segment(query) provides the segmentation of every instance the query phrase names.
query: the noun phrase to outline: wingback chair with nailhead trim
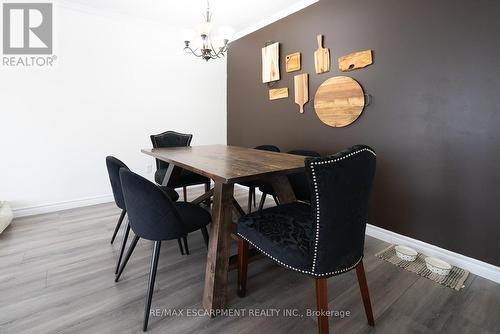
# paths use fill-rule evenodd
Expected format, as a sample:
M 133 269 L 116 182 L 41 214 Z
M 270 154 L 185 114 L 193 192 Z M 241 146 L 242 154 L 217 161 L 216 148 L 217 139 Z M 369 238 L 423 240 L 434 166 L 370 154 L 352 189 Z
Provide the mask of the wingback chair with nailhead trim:
M 376 166 L 376 154 L 369 146 L 357 145 L 329 157 L 313 157 L 305 159 L 306 173 L 311 191 L 311 204 L 300 202 L 285 204 L 255 212 L 238 219 L 237 234 L 240 238 L 238 242 L 238 296 L 243 297 L 246 293 L 246 282 L 249 244 L 282 266 L 315 278 L 317 301 L 319 334 L 328 333 L 328 319 L 324 311 L 328 311 L 327 288 L 327 277 L 338 275 L 356 268 L 358 280 L 369 325 L 373 326 L 374 322 L 363 264 L 364 243 L 370 195 Z

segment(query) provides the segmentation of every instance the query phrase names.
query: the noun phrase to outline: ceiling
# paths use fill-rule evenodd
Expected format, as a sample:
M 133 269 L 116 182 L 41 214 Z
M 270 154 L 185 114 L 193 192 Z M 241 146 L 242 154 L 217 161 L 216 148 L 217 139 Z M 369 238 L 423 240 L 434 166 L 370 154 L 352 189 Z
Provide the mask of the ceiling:
M 202 14 L 205 10 L 207 2 L 206 0 L 185 0 L 179 1 L 167 0 L 64 0 L 62 2 L 66 5 L 74 5 L 92 9 L 105 11 L 114 14 L 118 14 L 132 16 L 161 23 L 173 25 L 180 29 L 185 28 L 191 28 L 202 20 Z M 295 0 L 254 0 L 250 1 L 236 0 L 211 0 L 210 5 L 213 15 L 213 21 L 214 25 L 228 25 L 233 27 L 237 33 L 241 31 L 281 12 L 286 11 L 294 12 L 296 7 L 300 8 L 315 1 Z

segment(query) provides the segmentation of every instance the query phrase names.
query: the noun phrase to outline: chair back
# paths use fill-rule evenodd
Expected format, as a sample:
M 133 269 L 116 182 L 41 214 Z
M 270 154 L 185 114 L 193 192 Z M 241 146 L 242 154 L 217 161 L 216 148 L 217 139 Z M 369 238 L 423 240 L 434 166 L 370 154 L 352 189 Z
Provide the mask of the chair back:
M 318 158 L 306 158 L 305 163 L 306 171 L 312 192 L 311 197 L 311 202 L 313 218 L 313 236 L 310 247 L 313 273 L 324 276 L 336 275 L 351 269 L 359 263 L 363 256 L 366 224 L 368 220 L 369 201 L 376 165 L 376 154 L 370 147 L 363 145 L 357 145 L 331 156 Z
M 120 171 L 120 177 L 130 225 L 135 234 L 141 238 L 158 241 L 159 240 L 171 240 L 187 235 L 187 230 L 172 201 L 158 186 L 148 180 L 129 170 L 122 168 Z
M 119 172 L 120 168 L 129 169 L 123 162 L 116 158 L 112 156 L 106 156 L 106 164 L 109 177 L 112 189 L 115 202 L 117 206 L 123 210 L 126 210 L 125 200 L 124 202 L 122 187 Z
M 294 192 L 295 196 L 298 200 L 305 201 L 310 201 L 310 197 L 311 191 L 307 177 L 304 171 L 297 173 L 289 174 L 288 177 L 289 181 Z M 292 150 L 286 153 L 308 157 L 320 157 L 321 155 L 317 152 L 309 150 L 304 150 L 300 149 L 298 150 Z
M 254 149 L 266 151 L 279 152 L 280 152 L 280 150 L 277 146 L 271 145 L 260 145 L 255 147 L 254 148 Z
M 173 131 L 167 131 L 160 134 L 150 136 L 151 141 L 154 148 L 177 147 L 185 147 L 190 146 L 191 141 L 193 136 L 192 134 L 186 134 L 180 133 Z M 168 169 L 169 163 L 163 161 L 156 158 L 156 165 L 157 169 Z

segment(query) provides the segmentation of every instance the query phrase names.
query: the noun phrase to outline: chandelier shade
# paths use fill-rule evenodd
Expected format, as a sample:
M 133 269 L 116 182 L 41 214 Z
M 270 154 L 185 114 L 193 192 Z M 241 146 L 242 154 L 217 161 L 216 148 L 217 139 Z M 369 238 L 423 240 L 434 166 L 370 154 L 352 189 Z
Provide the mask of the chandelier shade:
M 235 32 L 233 28 L 228 26 L 222 26 L 217 29 L 215 34 L 212 34 L 212 14 L 210 10 L 210 5 L 208 0 L 205 14 L 203 15 L 204 19 L 198 26 L 197 29 L 185 29 L 181 30 L 180 35 L 184 42 L 184 51 L 187 53 L 203 59 L 207 61 L 211 59 L 216 59 L 224 57 L 228 49 L 228 44 Z

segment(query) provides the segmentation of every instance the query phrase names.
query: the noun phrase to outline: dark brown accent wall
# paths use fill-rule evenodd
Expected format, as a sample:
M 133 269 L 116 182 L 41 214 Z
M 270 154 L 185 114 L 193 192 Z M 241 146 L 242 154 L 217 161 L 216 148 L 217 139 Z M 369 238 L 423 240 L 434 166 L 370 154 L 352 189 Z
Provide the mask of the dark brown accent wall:
M 227 67 L 228 144 L 251 147 L 261 144 L 274 144 L 285 150 L 300 148 L 312 149 L 324 154 L 332 153 L 357 143 L 371 145 L 378 152 L 378 162 L 371 214 L 371 224 L 457 252 L 496 265 L 500 264 L 500 2 L 483 0 L 376 0 L 324 0 L 231 43 Z M 293 75 L 305 72 L 309 73 L 311 101 L 318 86 L 329 77 L 342 74 L 337 68 L 337 57 L 365 49 L 374 49 L 374 65 L 347 74 L 359 81 L 373 100 L 356 122 L 345 128 L 332 128 L 323 124 L 315 114 L 312 101 L 305 105 L 305 114 L 299 114 L 293 98 Z M 281 79 L 275 87 L 289 87 L 291 96 L 287 99 L 268 101 L 268 87 L 261 83 L 261 48 L 267 40 L 281 42 Z M 323 33 L 325 46 L 330 48 L 332 71 L 318 76 L 314 71 L 313 52 L 317 48 L 316 33 Z M 301 72 L 285 73 L 284 56 L 297 51 L 302 52 L 302 68 Z

